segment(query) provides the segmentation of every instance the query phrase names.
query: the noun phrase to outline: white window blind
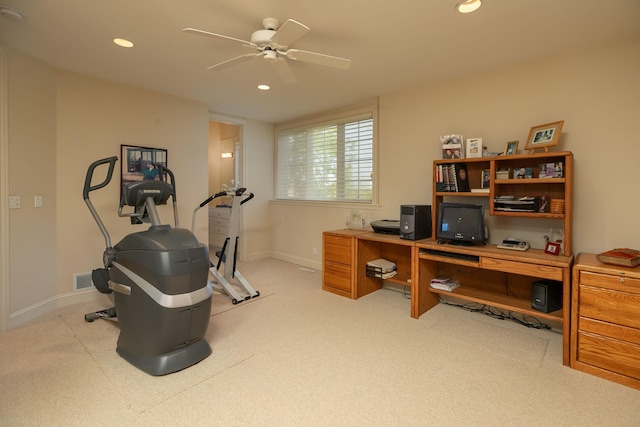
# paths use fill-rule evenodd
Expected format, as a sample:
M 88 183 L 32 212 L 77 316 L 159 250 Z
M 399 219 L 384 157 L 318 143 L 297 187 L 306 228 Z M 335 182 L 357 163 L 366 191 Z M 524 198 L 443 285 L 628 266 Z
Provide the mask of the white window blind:
M 373 198 L 374 132 L 374 118 L 372 113 L 348 117 L 344 117 L 319 124 L 277 131 L 276 199 L 283 200 L 330 201 L 372 203 Z

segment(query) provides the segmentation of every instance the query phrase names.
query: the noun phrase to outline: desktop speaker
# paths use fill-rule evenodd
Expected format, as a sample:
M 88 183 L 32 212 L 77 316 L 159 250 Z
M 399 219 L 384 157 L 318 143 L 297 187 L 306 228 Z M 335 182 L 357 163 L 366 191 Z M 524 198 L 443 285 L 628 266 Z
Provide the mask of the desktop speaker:
M 407 240 L 417 240 L 431 237 L 431 225 L 432 221 L 431 216 L 431 205 L 401 205 L 400 226 L 400 238 Z
M 547 313 L 559 310 L 562 306 L 562 292 L 563 286 L 562 282 L 550 280 L 539 280 L 541 281 L 532 282 L 531 287 L 531 307 L 536 310 Z

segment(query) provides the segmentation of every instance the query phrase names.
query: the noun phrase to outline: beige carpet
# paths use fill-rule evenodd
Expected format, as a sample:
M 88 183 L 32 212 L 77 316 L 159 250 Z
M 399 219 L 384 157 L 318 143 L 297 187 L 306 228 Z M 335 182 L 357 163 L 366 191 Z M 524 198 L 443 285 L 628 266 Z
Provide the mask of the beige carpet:
M 500 320 L 441 304 L 417 319 L 410 319 L 410 301 L 399 292 L 386 288 L 355 301 L 321 291 L 321 272 L 307 272 L 294 265 L 273 259 L 242 264 L 241 271 L 262 296 L 234 306 L 225 295 L 215 295 L 207 338 L 214 350 L 210 357 L 184 371 L 161 377 L 149 376 L 130 365 L 115 352 L 118 324 L 108 321 L 84 322 L 83 313 L 107 307 L 86 304 L 63 308 L 15 330 L 0 334 L 0 426 L 213 425 L 319 426 L 412 425 L 640 426 L 640 392 L 563 366 L 560 334 L 555 331 L 529 329 L 508 320 Z

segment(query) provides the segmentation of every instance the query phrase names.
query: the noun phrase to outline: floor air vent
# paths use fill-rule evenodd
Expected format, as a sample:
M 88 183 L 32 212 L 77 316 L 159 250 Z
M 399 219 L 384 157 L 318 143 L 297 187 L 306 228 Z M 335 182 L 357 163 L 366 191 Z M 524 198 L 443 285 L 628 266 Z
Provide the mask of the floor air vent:
M 84 290 L 92 288 L 93 284 L 91 276 L 91 271 L 86 273 L 78 273 L 73 275 L 74 291 Z

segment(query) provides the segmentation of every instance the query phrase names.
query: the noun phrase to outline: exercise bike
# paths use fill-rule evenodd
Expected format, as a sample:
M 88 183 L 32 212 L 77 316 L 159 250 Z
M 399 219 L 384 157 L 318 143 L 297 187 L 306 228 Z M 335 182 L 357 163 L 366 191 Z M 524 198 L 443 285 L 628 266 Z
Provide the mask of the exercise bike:
M 175 179 L 171 170 L 160 166 L 160 177 L 169 176 L 171 182 L 151 180 L 135 181 L 123 187 L 117 216 L 128 217 L 132 223 L 151 223 L 147 230 L 127 235 L 113 247 L 109 234 L 89 198 L 89 194 L 109 184 L 118 158 L 114 156 L 93 162 L 88 168 L 83 190 L 84 200 L 105 239 L 106 247 L 103 256 L 104 268 L 92 270 L 92 281 L 99 292 L 109 295 L 115 307 L 85 315 L 85 320 L 90 323 L 99 318 L 117 319 L 120 329 L 116 352 L 135 367 L 151 375 L 164 375 L 184 369 L 211 355 L 211 347 L 204 338 L 210 319 L 212 289 L 208 281 L 209 259 L 207 246 L 200 244 L 192 232 L 178 227 Z M 161 223 L 156 206 L 167 202 L 171 196 L 176 228 Z M 107 177 L 99 184 L 91 186 L 94 170 L 100 165 L 108 165 Z M 134 208 L 133 213 L 122 212 L 125 206 Z
M 218 260 L 216 264 L 211 263 L 210 268 L 210 275 L 214 278 L 210 283 L 213 289 L 227 294 L 234 305 L 250 299 L 258 297 L 261 294 L 253 288 L 237 269 L 237 257 L 240 221 L 240 206 L 254 198 L 254 193 L 246 193 L 246 188 L 230 189 L 224 186 L 224 190 L 211 196 L 201 203 L 194 209 L 192 217 L 192 233 L 195 229 L 195 220 L 197 211 L 201 208 L 207 205 L 216 198 L 221 197 L 228 197 L 232 199 L 228 230 L 228 234 L 221 250 L 216 252 L 216 256 Z M 224 267 L 221 274 L 221 267 L 224 262 Z M 236 281 L 232 281 L 235 277 Z M 241 288 L 240 292 L 237 288 Z

